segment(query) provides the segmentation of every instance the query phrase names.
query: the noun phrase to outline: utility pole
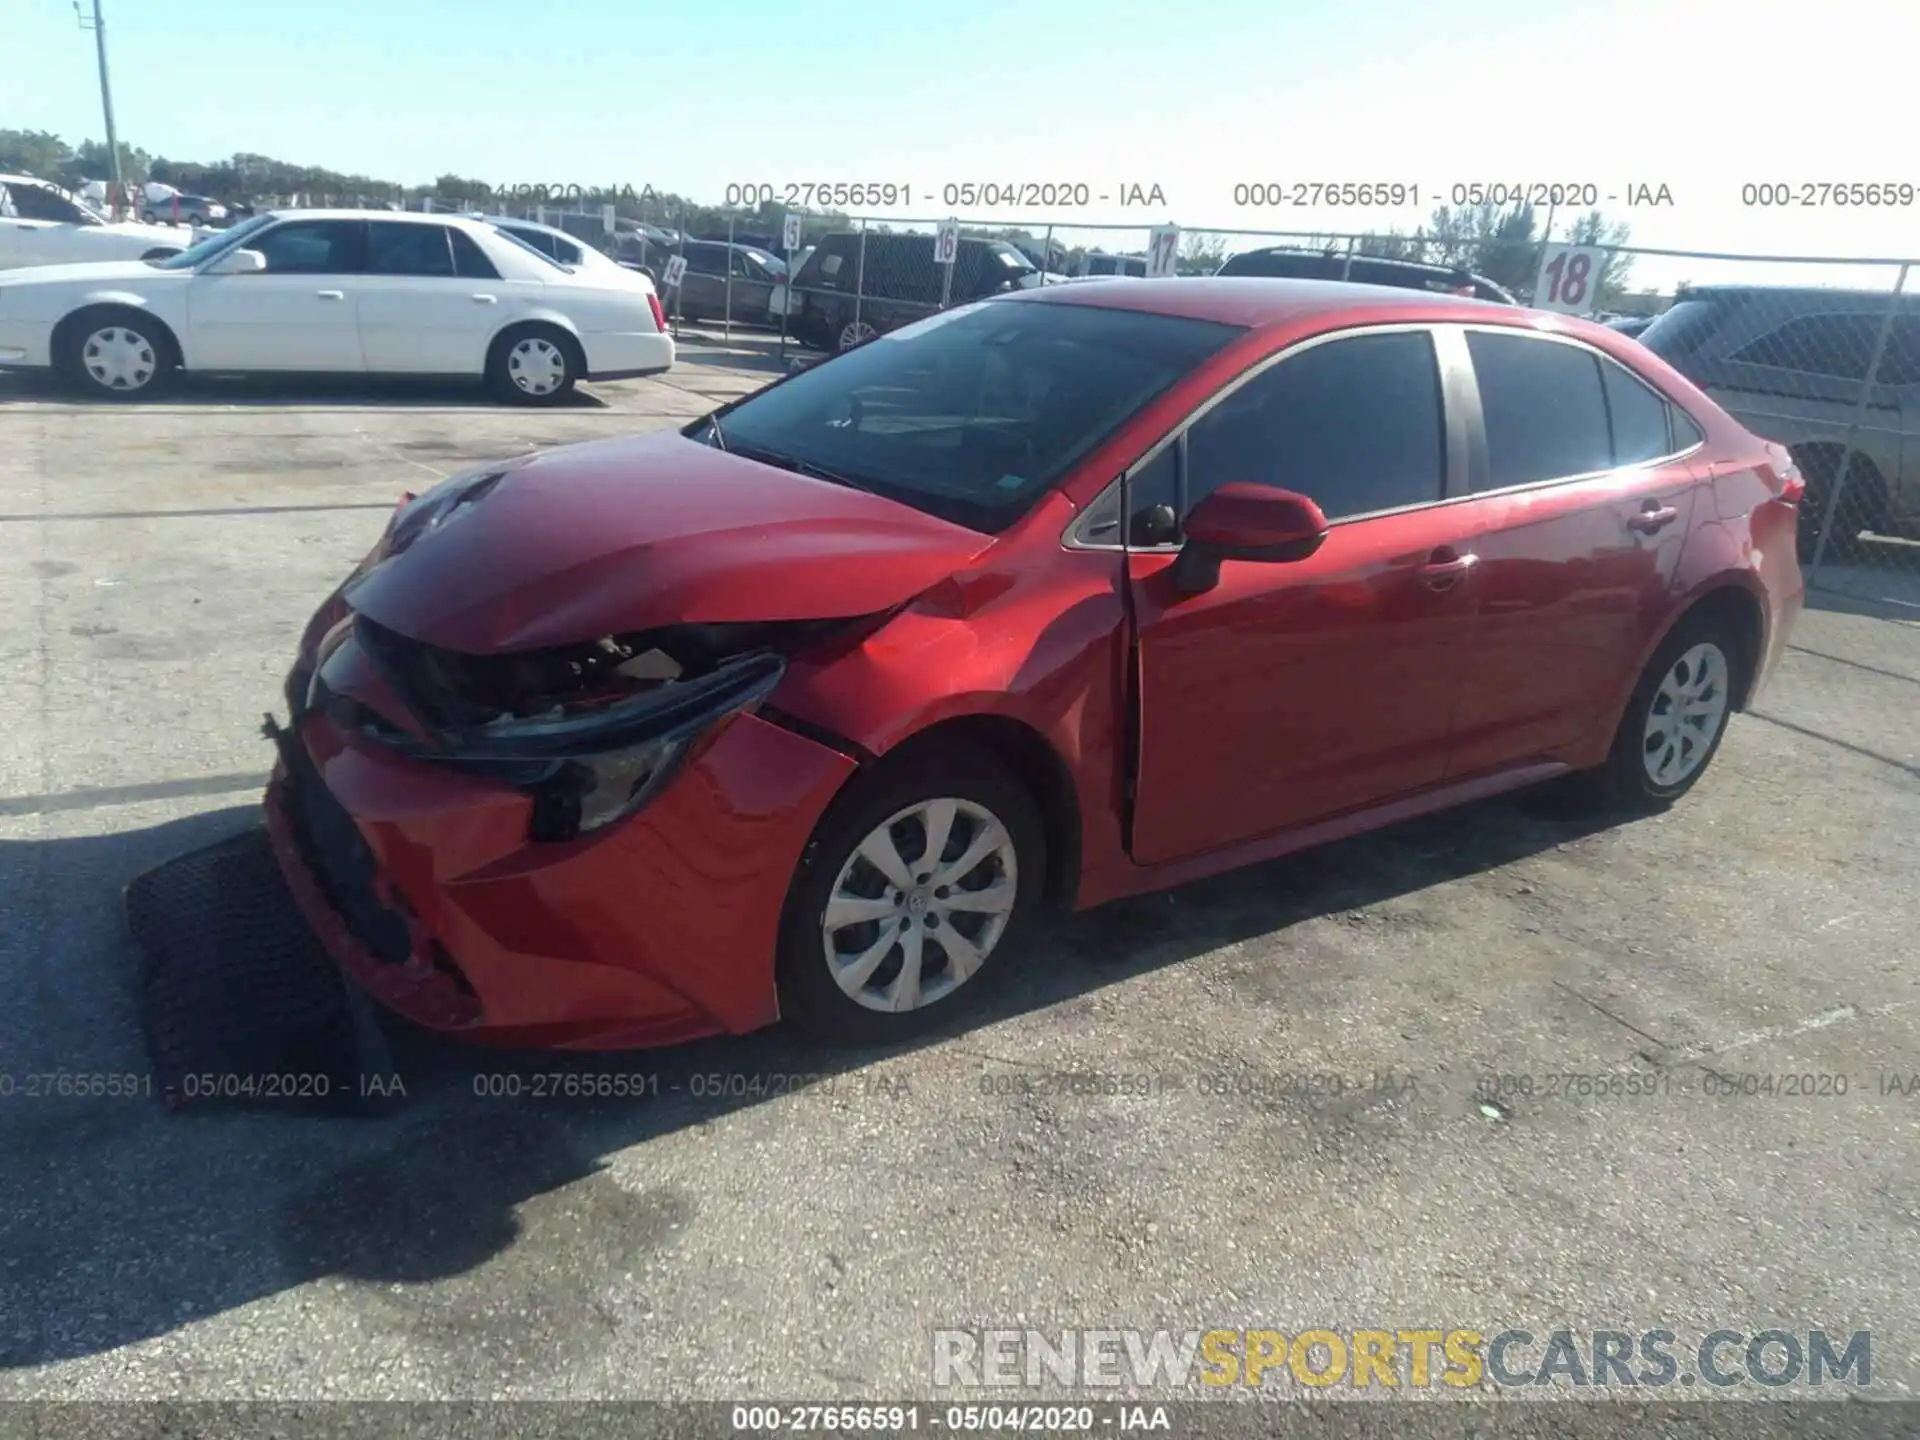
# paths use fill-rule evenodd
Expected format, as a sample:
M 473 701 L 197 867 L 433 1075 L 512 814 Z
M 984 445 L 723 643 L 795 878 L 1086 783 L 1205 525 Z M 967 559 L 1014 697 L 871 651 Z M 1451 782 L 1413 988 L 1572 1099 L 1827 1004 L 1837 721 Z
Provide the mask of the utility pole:
M 76 17 L 82 29 L 91 29 L 95 34 L 106 137 L 112 168 L 113 192 L 112 210 L 117 214 L 125 193 L 111 95 L 105 28 L 100 0 L 91 0 L 93 13 L 90 23 L 81 9 L 81 0 L 73 0 Z

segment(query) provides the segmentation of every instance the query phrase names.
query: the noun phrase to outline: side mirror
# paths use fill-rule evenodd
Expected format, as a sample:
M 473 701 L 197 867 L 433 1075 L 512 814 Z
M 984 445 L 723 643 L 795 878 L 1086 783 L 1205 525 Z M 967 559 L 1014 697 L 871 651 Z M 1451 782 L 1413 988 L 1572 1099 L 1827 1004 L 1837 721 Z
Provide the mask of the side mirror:
M 1316 552 L 1328 533 L 1328 523 L 1319 506 L 1309 497 L 1276 487 L 1246 482 L 1232 482 L 1214 489 L 1190 514 L 1185 525 L 1185 543 L 1173 568 L 1174 582 L 1183 594 L 1200 594 L 1218 585 L 1220 560 L 1227 559 L 1267 563 L 1284 563 L 1304 559 Z
M 266 256 L 262 252 L 245 248 L 237 248 L 227 252 L 219 257 L 207 267 L 206 274 L 248 274 L 265 272 L 268 268 Z

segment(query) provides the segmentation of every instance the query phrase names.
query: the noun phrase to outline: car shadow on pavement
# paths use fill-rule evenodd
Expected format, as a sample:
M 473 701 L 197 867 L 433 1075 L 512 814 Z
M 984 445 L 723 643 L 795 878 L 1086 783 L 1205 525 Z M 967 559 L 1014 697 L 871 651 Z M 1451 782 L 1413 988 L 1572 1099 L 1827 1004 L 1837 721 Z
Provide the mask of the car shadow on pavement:
M 181 375 L 169 388 L 148 401 L 116 402 L 93 400 L 48 374 L 18 372 L 0 376 L 0 403 L 74 404 L 108 413 L 177 406 L 306 407 L 358 406 L 438 408 L 450 407 L 525 412 L 530 408 L 501 401 L 479 382 L 444 378 L 371 377 L 347 375 L 253 376 Z M 608 409 L 608 402 L 584 389 L 576 389 L 561 402 L 544 408 L 553 411 Z
M 0 842 L 0 891 L 25 899 L 0 925 L 0 963 L 12 978 L 0 1005 L 0 1064 L 13 1093 L 0 1101 L 0 1371 L 105 1353 L 309 1284 L 355 1289 L 405 1329 L 425 1329 L 510 1371 L 547 1362 L 529 1336 L 558 1332 L 600 1275 L 630 1273 L 697 1219 L 701 1197 L 658 1177 L 641 1187 L 615 1183 L 609 1168 L 618 1152 L 793 1092 L 784 1084 L 702 1087 L 700 1076 L 816 1077 L 823 1089 L 880 1061 L 1339 910 L 1375 904 L 1577 840 L 1603 826 L 1547 789 L 1481 803 L 1158 894 L 1042 921 L 1024 964 L 987 1005 L 916 1041 L 884 1050 L 822 1051 L 782 1028 L 659 1051 L 590 1056 L 481 1051 L 390 1023 L 391 1070 L 405 1090 L 405 1104 L 382 1118 L 310 1118 L 264 1109 L 167 1112 L 157 1099 L 24 1095 L 28 1074 L 124 1074 L 148 1070 L 133 999 L 134 946 L 119 910 L 120 890 L 143 869 L 258 824 L 256 806 L 233 806 L 142 830 Z M 640 1098 L 569 1099 L 563 1090 L 608 1088 L 598 1077 L 646 1077 Z M 498 1336 L 480 1313 L 504 1314 Z

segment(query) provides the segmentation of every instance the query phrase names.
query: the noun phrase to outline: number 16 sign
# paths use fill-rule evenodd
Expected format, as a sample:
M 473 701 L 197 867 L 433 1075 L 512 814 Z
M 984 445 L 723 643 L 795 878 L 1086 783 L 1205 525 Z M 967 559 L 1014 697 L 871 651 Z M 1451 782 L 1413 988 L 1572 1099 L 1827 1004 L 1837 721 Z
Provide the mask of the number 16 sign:
M 1535 284 L 1533 303 L 1535 308 L 1580 315 L 1590 314 L 1595 309 L 1595 297 L 1609 253 L 1601 248 L 1549 245 L 1545 249 Z

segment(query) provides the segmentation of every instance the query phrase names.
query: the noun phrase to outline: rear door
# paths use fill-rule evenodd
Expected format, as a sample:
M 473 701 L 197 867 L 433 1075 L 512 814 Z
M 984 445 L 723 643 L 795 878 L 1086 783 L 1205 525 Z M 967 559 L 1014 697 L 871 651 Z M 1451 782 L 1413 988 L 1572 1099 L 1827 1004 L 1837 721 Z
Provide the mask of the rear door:
M 493 265 L 467 235 L 445 225 L 410 221 L 376 221 L 369 223 L 366 274 L 357 281 L 360 340 L 368 369 L 376 373 L 481 374 L 490 338 L 506 319 L 512 300 Z
M 1128 555 L 1137 631 L 1138 745 L 1132 853 L 1143 864 L 1165 862 L 1381 802 L 1441 780 L 1475 598 L 1468 506 L 1444 503 L 1450 476 L 1465 469 L 1454 406 L 1444 402 L 1433 342 L 1425 327 L 1383 327 L 1312 341 L 1254 373 L 1209 406 L 1131 481 L 1136 503 L 1168 497 L 1181 517 L 1222 482 L 1255 480 L 1313 496 L 1332 523 L 1327 539 L 1309 559 L 1281 564 L 1223 560 L 1215 589 L 1183 596 L 1171 581 L 1177 542 Z
M 1479 597 L 1448 773 L 1456 778 L 1534 760 L 1555 759 L 1587 739 L 1671 605 L 1671 593 L 1698 486 L 1687 456 L 1698 444 L 1698 433 L 1663 397 L 1615 361 L 1579 342 L 1524 330 L 1462 328 L 1444 342 L 1464 345 L 1477 384 L 1473 480 Z
M 188 285 L 188 333 L 183 339 L 188 367 L 203 370 L 270 370 L 353 373 L 365 370 L 356 310 L 364 273 L 366 222 L 346 219 L 289 219 L 250 236 L 244 246 L 265 255 L 268 269 L 259 273 L 196 274 Z

